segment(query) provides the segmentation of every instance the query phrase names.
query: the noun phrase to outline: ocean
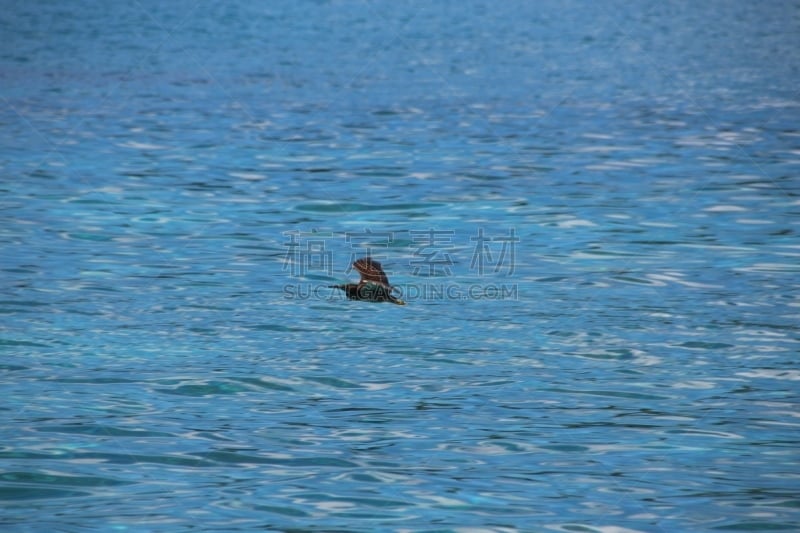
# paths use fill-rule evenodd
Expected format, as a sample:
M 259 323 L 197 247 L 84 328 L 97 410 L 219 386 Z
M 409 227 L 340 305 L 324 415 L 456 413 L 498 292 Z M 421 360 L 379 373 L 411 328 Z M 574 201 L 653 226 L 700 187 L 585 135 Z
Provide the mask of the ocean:
M 11 532 L 280 531 L 520 532 L 793 531 L 800 529 L 800 239 L 800 2 L 377 1 L 85 2 L 6 2 L 0 19 L 0 400 L 0 527 Z M 360 279 L 351 262 L 366 255 L 380 262 L 403 305 L 348 300 L 333 286 Z

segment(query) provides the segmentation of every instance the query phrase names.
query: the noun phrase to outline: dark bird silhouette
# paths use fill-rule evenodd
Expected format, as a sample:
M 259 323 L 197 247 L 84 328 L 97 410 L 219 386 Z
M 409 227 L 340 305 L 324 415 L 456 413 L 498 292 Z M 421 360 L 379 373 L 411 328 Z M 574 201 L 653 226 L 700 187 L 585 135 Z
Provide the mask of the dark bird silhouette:
M 348 299 L 376 302 L 389 302 L 401 305 L 405 305 L 404 301 L 392 295 L 393 288 L 389 283 L 388 279 L 379 262 L 368 257 L 364 257 L 355 261 L 352 266 L 360 273 L 361 278 L 359 283 L 351 283 L 340 285 L 332 285 L 328 287 L 340 289 L 344 291 Z

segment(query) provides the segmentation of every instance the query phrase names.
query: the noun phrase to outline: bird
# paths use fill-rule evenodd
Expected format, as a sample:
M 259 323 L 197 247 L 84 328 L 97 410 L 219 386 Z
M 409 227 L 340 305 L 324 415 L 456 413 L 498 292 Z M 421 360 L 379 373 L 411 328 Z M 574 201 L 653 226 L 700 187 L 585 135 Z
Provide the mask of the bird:
M 375 302 L 390 302 L 399 305 L 406 305 L 404 301 L 392 295 L 394 287 L 390 285 L 387 277 L 382 268 L 381 263 L 367 256 L 356 260 L 352 265 L 360 274 L 360 279 L 359 283 L 350 283 L 339 285 L 329 285 L 328 288 L 333 288 L 340 289 L 344 291 L 348 299 Z

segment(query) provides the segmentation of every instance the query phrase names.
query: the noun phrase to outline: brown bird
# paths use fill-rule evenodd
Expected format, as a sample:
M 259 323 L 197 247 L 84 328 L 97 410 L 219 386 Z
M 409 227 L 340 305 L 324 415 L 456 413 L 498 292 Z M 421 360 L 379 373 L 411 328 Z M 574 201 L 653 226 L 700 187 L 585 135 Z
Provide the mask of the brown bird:
M 376 302 L 389 302 L 401 305 L 405 305 L 404 301 L 392 295 L 393 288 L 389 283 L 388 279 L 379 262 L 368 257 L 364 257 L 355 261 L 352 266 L 360 273 L 361 278 L 359 283 L 351 283 L 340 285 L 331 285 L 330 288 L 336 288 L 344 291 L 348 299 Z

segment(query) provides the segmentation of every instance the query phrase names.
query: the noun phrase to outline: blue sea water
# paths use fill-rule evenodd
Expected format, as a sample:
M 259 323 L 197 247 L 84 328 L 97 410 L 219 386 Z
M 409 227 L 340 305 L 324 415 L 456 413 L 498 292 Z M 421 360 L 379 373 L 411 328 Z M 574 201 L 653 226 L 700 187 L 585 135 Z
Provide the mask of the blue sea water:
M 800 2 L 445 1 L 90 2 L 5 2 L 0 17 L 0 436 L 0 525 L 3 531 L 347 531 L 506 532 L 795 531 L 800 529 L 800 54 Z M 407 306 L 349 301 L 329 285 L 359 278 L 349 262 L 368 253 L 380 260 Z

